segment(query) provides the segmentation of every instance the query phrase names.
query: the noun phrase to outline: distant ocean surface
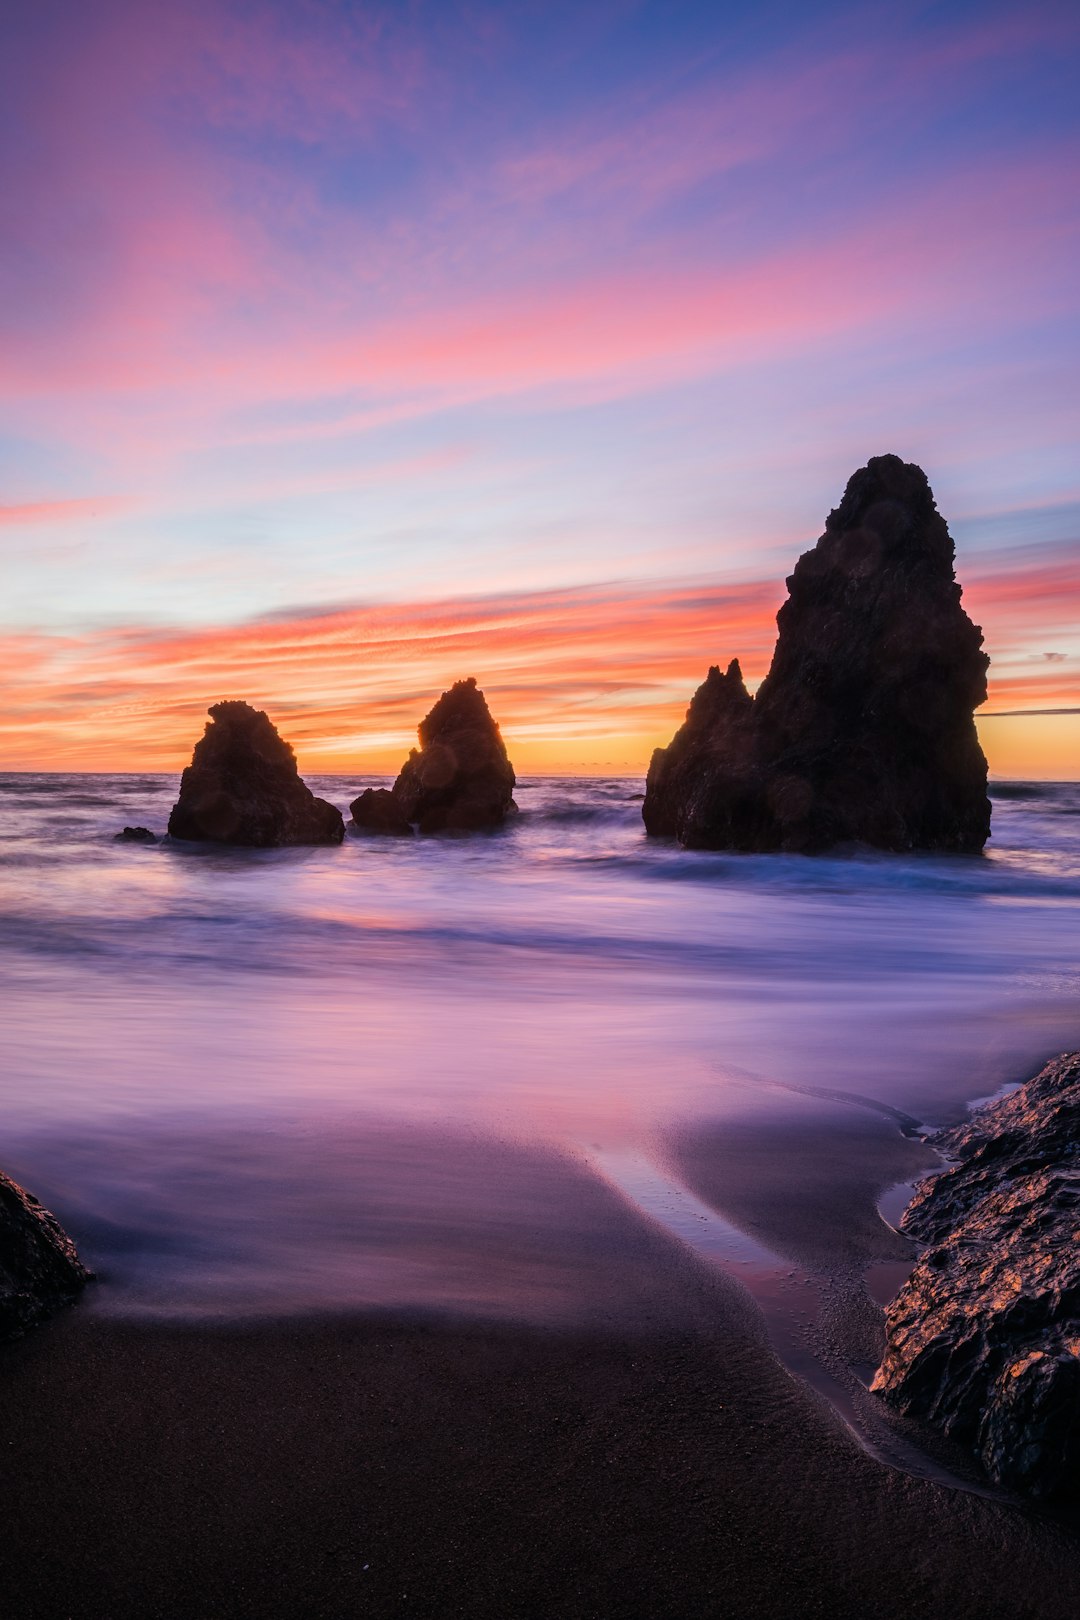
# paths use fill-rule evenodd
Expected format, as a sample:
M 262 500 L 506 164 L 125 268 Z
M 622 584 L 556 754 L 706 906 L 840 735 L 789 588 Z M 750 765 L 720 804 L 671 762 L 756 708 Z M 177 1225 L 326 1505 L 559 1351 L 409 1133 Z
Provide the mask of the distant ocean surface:
M 102 1277 L 98 1307 L 170 1317 L 389 1307 L 574 1321 L 606 1308 L 596 1280 L 619 1266 L 581 1261 L 600 1228 L 576 1194 L 613 1165 L 631 1166 L 618 1196 L 630 1197 L 643 1164 L 671 1179 L 671 1133 L 722 1129 L 725 1121 L 798 1119 L 811 1091 L 845 1091 L 929 1121 L 957 1118 L 968 1100 L 1029 1074 L 1051 1053 L 1080 1043 L 1080 784 L 997 784 L 992 839 L 985 857 L 753 857 L 692 853 L 644 838 L 638 780 L 525 779 L 517 790 L 522 814 L 501 833 L 469 839 L 383 840 L 349 836 L 342 847 L 261 852 L 113 842 L 124 823 L 164 832 L 177 777 L 0 775 L 0 996 L 3 1008 L 0 1164 L 56 1210 Z M 311 787 L 343 808 L 370 778 L 310 777 Z

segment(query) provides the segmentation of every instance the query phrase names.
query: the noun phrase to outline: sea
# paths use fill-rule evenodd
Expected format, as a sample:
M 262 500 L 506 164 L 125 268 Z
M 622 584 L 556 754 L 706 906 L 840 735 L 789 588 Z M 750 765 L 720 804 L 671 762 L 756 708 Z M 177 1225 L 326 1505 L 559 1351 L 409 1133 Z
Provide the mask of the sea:
M 856 851 L 824 857 L 689 852 L 643 834 L 640 779 L 525 778 L 516 790 L 520 814 L 491 835 L 400 840 L 349 834 L 341 847 L 254 851 L 160 841 L 146 846 L 115 841 L 125 824 L 164 833 L 178 784 L 175 775 L 0 775 L 0 1167 L 54 1209 L 98 1275 L 92 1308 L 148 1319 L 214 1321 L 348 1311 L 396 1311 L 561 1325 L 614 1320 L 634 1296 L 634 1264 L 614 1236 L 613 1209 L 717 1265 L 752 1277 L 793 1264 L 766 1217 L 781 1192 L 769 1152 L 851 1115 L 909 1134 L 962 1117 L 969 1103 L 1032 1075 L 1051 1054 L 1080 1046 L 1080 783 L 994 783 L 993 838 L 982 857 L 899 856 Z M 687 1141 L 751 1143 L 730 1205 L 720 1176 L 704 1199 L 683 1173 Z M 308 777 L 313 790 L 342 807 L 375 778 Z

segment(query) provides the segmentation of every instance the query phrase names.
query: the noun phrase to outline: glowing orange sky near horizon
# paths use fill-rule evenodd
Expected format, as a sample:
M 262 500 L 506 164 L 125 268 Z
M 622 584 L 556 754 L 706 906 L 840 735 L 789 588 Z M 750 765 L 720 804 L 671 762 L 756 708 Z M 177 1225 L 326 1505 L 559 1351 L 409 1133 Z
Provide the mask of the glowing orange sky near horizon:
M 768 669 L 784 576 L 867 458 L 892 451 L 923 466 L 960 547 L 959 576 L 992 658 L 990 711 L 1080 708 L 1080 394 L 1078 13 L 1061 0 L 883 8 L 764 7 L 750 0 L 551 5 L 445 0 L 187 0 L 182 7 L 131 0 L 13 6 L 0 59 L 5 245 L 0 340 L 0 769 L 181 769 L 215 700 L 239 696 L 269 711 L 306 771 L 395 772 L 435 696 L 463 674 L 482 682 L 520 771 L 639 772 L 676 727 L 708 665 L 739 655 L 751 685 Z M 1061 714 L 979 722 L 992 770 L 1004 775 L 1080 774 L 1080 718 Z
M 132 627 L 66 636 L 29 634 L 0 638 L 0 769 L 178 771 L 187 761 L 211 702 L 237 696 L 265 709 L 295 747 L 302 770 L 381 774 L 395 772 L 415 738 L 415 726 L 442 689 L 465 674 L 477 676 L 503 729 L 515 766 L 523 774 L 643 771 L 653 747 L 668 742 L 708 664 L 738 656 L 752 687 L 766 674 L 775 638 L 775 614 L 785 594 L 782 581 L 747 581 L 731 584 L 607 585 L 453 600 L 374 605 L 196 629 Z M 1080 776 L 1080 713 L 1039 715 L 1038 710 L 1080 708 L 1080 655 L 1053 647 L 1080 619 L 1080 589 L 1068 564 L 1053 549 L 1042 556 L 1007 556 L 966 584 L 964 604 L 983 629 L 991 659 L 990 695 L 979 731 L 993 774 L 1059 778 Z

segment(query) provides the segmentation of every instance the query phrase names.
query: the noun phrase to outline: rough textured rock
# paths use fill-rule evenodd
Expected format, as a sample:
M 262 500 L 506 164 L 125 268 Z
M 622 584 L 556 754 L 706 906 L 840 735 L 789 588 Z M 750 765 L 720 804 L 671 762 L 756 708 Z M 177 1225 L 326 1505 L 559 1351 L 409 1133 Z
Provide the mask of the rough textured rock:
M 75 1300 L 92 1275 L 80 1262 L 74 1245 L 51 1213 L 11 1179 L 0 1173 L 0 1342 L 14 1338 Z
M 738 660 L 733 660 L 724 674 L 714 665 L 692 699 L 686 719 L 667 749 L 654 751 L 642 813 L 650 834 L 682 837 L 693 844 L 694 830 L 702 823 L 708 807 L 699 802 L 720 770 L 727 772 L 731 786 L 723 806 L 713 793 L 711 836 L 723 847 L 741 847 L 746 836 L 752 837 L 758 814 L 756 796 L 737 791 L 736 785 L 753 748 L 753 700 L 744 683 Z M 743 810 L 749 815 L 749 827 L 742 829 Z
M 212 706 L 205 733 L 196 746 L 191 763 L 182 774 L 179 799 L 170 816 L 168 831 L 175 838 L 257 847 L 306 844 L 340 844 L 345 829 L 340 811 L 312 794 L 299 775 L 293 750 L 280 736 L 267 715 L 243 702 L 229 701 Z
M 114 835 L 114 841 L 120 841 L 149 844 L 158 842 L 155 834 L 150 830 L 144 827 L 135 827 L 125 826 L 122 831 Z
M 887 1350 L 872 1387 L 899 1409 L 929 1420 L 977 1452 L 990 1475 L 1003 1485 L 1038 1497 L 1080 1495 L 1080 1053 L 1058 1058 L 1019 1091 L 976 1112 L 969 1122 L 930 1139 L 958 1163 L 920 1185 L 901 1222 L 904 1230 L 929 1245 L 886 1315 Z
M 989 835 L 987 772 L 972 714 L 986 698 L 986 668 L 981 633 L 964 612 L 954 574 L 954 546 L 921 468 L 883 455 L 854 474 L 815 547 L 801 556 L 788 582 L 789 598 L 778 614 L 778 638 L 769 674 L 752 700 L 735 662 L 724 676 L 712 668 L 671 745 L 653 754 L 642 813 L 649 833 L 676 837 L 690 847 L 811 851 L 856 841 L 891 850 L 980 851 Z
M 474 678 L 458 682 L 441 696 L 418 728 L 420 748 L 412 750 L 391 790 L 367 790 L 350 807 L 355 824 L 370 831 L 399 834 L 415 826 L 421 833 L 484 830 L 500 826 L 516 808 L 512 795 L 516 780 L 499 729 Z

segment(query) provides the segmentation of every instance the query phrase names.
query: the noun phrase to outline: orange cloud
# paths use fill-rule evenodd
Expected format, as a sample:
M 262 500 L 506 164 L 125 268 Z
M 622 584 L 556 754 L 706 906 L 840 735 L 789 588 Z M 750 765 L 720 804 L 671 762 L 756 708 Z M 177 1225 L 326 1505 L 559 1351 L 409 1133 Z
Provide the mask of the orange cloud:
M 783 587 L 753 582 L 727 586 L 607 586 L 439 602 L 381 605 L 260 620 L 236 626 L 168 632 L 133 627 L 72 637 L 14 635 L 0 640 L 0 757 L 7 768 L 174 769 L 186 761 L 208 704 L 224 696 L 241 696 L 268 709 L 295 744 L 305 769 L 396 770 L 432 697 L 461 674 L 480 677 L 522 769 L 578 767 L 609 760 L 634 769 L 677 720 L 711 656 L 739 648 L 752 674 L 763 675 L 771 651 L 774 615 Z
M 653 746 L 668 740 L 708 665 L 738 655 L 751 683 L 763 677 L 772 653 L 783 582 L 754 580 L 728 584 L 614 584 L 530 593 L 295 612 L 236 625 L 180 630 L 129 627 L 68 636 L 24 634 L 0 638 L 0 762 L 8 769 L 177 769 L 186 761 L 211 701 L 240 696 L 267 709 L 296 746 L 303 768 L 378 773 L 396 770 L 431 699 L 455 678 L 474 673 L 484 686 L 521 770 L 643 769 Z M 965 603 L 983 625 L 994 664 L 983 736 L 994 769 L 1008 769 L 995 736 L 1014 740 L 1025 722 L 993 720 L 994 711 L 1080 707 L 1080 651 L 1070 642 L 1065 652 L 1043 645 L 1047 628 L 1080 622 L 1080 586 L 1056 549 L 1028 559 L 1016 555 L 970 576 Z M 1071 776 L 1080 768 L 1065 717 L 1048 720 L 1041 732 L 1041 774 Z

